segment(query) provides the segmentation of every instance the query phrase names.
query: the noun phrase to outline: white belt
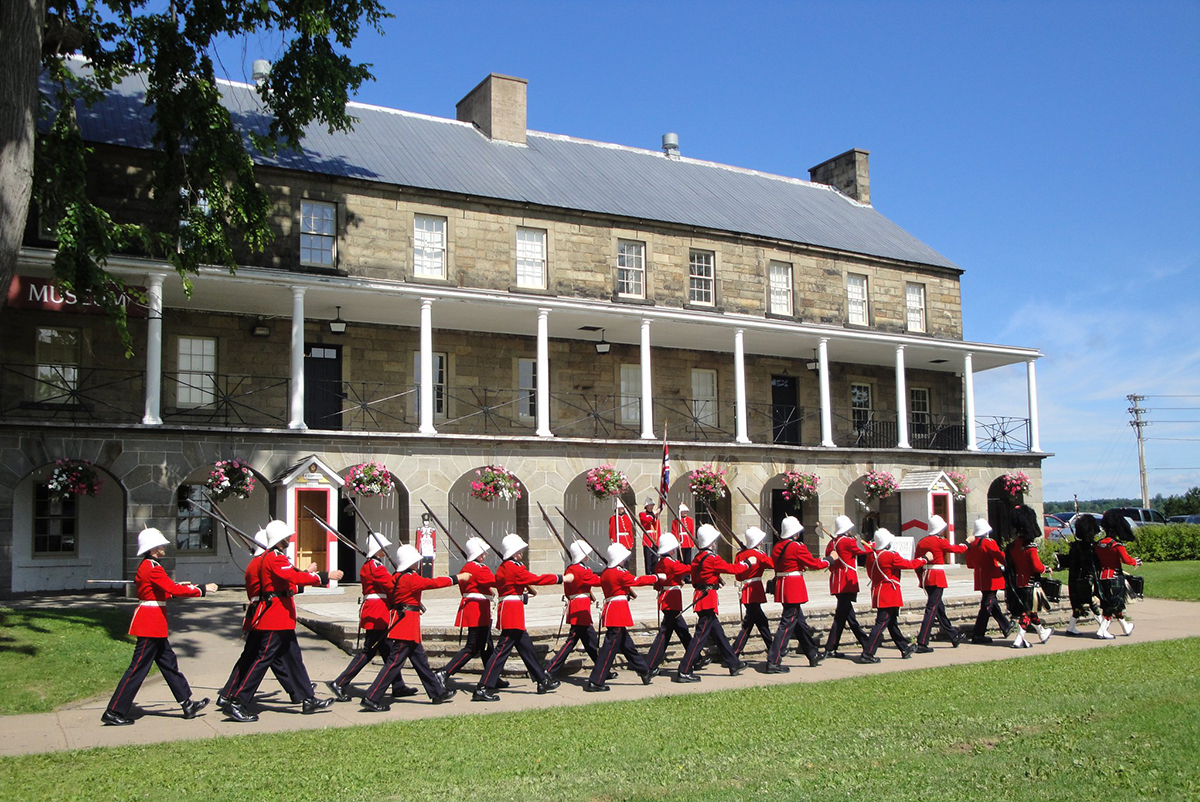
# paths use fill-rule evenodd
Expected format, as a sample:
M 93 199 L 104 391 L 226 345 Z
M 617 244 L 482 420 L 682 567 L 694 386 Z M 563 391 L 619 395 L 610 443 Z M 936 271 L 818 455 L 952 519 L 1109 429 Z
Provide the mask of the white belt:
M 382 594 L 375 594 L 373 593 L 364 595 L 363 600 L 383 600 L 387 597 Z
M 591 598 L 589 593 L 583 593 L 572 595 L 567 597 L 569 601 L 573 600 L 584 599 L 589 599 Z
M 165 608 L 166 604 L 165 601 L 149 600 L 145 601 L 142 601 L 139 603 L 139 607 L 156 607 Z
M 743 586 L 751 583 L 760 583 L 763 581 L 763 577 L 754 577 L 743 580 Z
M 802 575 L 803 571 L 791 571 L 793 572 L 788 572 L 781 575 L 777 574 L 777 579 L 779 576 L 786 577 L 797 577 Z
M 523 601 L 523 595 L 508 595 L 500 598 L 501 603 L 502 602 Z
M 605 597 L 604 602 L 606 604 L 616 601 L 627 601 L 627 595 L 616 595 L 609 597 Z
M 463 594 L 462 598 L 467 599 L 479 600 L 486 601 L 490 599 L 486 594 L 471 592 L 469 593 Z

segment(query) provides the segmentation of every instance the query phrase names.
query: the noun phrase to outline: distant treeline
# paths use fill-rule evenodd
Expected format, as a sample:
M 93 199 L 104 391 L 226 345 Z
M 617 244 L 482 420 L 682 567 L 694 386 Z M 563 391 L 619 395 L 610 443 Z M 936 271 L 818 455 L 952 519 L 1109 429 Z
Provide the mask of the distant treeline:
M 1200 487 L 1194 487 L 1181 495 L 1164 496 L 1160 493 L 1151 498 L 1150 507 L 1160 511 L 1166 516 L 1192 514 L 1200 514 Z M 1106 499 L 1079 500 L 1078 505 L 1078 512 L 1102 512 L 1113 507 L 1141 507 L 1141 498 L 1112 498 Z M 1045 514 L 1076 511 L 1075 501 L 1049 501 L 1044 503 Z

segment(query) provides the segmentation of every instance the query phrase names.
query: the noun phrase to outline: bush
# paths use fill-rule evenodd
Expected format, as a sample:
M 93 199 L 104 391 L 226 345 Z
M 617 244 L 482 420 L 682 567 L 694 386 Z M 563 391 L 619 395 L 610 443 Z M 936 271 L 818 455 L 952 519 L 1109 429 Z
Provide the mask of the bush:
M 1052 540 L 1044 537 L 1039 540 L 1038 548 L 1039 557 L 1046 568 L 1055 571 L 1059 570 L 1059 564 L 1056 555 L 1061 553 L 1065 561 L 1066 555 L 1070 548 L 1071 540 Z
M 1190 524 L 1145 525 L 1136 529 L 1134 542 L 1127 544 L 1127 549 L 1132 556 L 1139 557 L 1146 561 L 1171 561 L 1200 559 L 1200 525 Z

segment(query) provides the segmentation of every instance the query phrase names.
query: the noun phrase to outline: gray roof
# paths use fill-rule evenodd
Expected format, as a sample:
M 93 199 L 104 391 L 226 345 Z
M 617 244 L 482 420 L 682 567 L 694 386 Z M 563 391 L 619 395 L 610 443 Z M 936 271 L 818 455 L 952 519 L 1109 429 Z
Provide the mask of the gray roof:
M 691 159 L 670 159 L 658 152 L 529 131 L 526 146 L 490 140 L 468 123 L 352 103 L 351 113 L 359 119 L 353 131 L 332 134 L 316 125 L 307 132 L 302 152 L 281 152 L 272 157 L 255 156 L 258 164 L 417 188 L 741 233 L 954 269 L 956 265 L 875 211 L 824 185 Z M 130 78 L 92 109 L 80 109 L 80 124 L 86 140 L 146 149 L 152 147 L 151 112 L 142 105 L 144 86 L 139 78 Z M 223 97 L 241 126 L 264 131 L 267 124 L 252 86 L 223 82 Z

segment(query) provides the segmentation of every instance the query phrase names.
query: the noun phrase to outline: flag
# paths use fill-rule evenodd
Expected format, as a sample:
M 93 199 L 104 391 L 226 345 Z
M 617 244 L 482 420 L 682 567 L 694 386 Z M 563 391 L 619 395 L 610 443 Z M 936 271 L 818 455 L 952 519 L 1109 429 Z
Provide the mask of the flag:
M 663 454 L 659 488 L 660 500 L 660 506 L 665 502 L 670 488 L 670 473 L 669 450 L 666 435 L 666 429 L 664 426 Z

